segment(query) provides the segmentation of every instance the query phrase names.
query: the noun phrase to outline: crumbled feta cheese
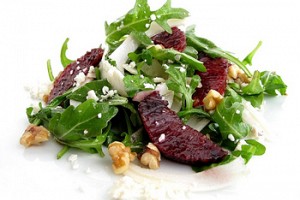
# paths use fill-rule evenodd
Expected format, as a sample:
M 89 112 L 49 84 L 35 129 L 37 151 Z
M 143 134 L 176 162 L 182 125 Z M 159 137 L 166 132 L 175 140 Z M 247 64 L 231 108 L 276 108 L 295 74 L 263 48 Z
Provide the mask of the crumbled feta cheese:
M 99 113 L 97 116 L 99 119 L 102 118 L 102 113 Z
M 230 135 L 229 133 L 228 138 L 230 141 L 235 141 L 235 139 L 233 135 L 231 133 Z
M 158 139 L 159 142 L 163 142 L 165 139 L 165 134 L 161 134 L 159 138 Z
M 107 86 L 105 86 L 102 88 L 102 92 L 104 95 L 108 93 L 109 89 Z
M 94 90 L 89 90 L 91 91 L 88 91 L 86 99 L 94 99 L 96 101 L 100 100 L 99 99 L 96 94 Z
M 151 14 L 150 17 L 151 20 L 154 21 L 156 20 L 156 15 L 155 14 Z
M 152 84 L 148 83 L 145 83 L 143 84 L 145 88 L 154 89 L 156 87 Z
M 130 62 L 132 63 L 126 64 L 126 63 L 121 66 L 130 73 L 133 74 L 138 74 L 136 67 L 135 69 L 136 65 L 135 62 Z
M 182 129 L 185 130 L 186 128 L 186 126 L 183 126 Z
M 74 79 L 75 83 L 75 87 L 80 87 L 85 81 L 86 77 L 84 73 L 82 72 L 80 72 L 80 73 L 76 75 Z
M 240 110 L 236 110 L 236 114 L 240 114 L 241 113 Z
M 88 134 L 88 130 L 86 128 L 84 131 L 84 135 Z
M 186 70 L 184 67 L 181 67 L 179 68 L 180 72 L 184 73 Z
M 68 160 L 71 164 L 72 169 L 74 169 L 74 170 L 79 168 L 78 159 L 78 158 L 77 154 L 71 154 L 68 159 Z

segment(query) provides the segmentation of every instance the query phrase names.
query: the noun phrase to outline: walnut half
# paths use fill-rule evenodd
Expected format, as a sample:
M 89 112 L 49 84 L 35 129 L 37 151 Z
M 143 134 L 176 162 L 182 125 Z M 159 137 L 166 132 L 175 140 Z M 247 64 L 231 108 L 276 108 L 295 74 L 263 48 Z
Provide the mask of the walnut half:
M 31 124 L 26 128 L 26 129 L 21 138 L 20 139 L 20 144 L 24 145 L 25 147 L 29 147 L 32 145 L 37 145 L 48 140 L 50 136 L 50 134 L 48 130 L 42 126 L 38 126 Z
M 128 170 L 130 162 L 134 160 L 136 156 L 136 153 L 133 152 L 132 153 L 130 148 L 125 146 L 123 143 L 116 141 L 108 145 L 108 150 L 113 162 L 112 167 L 115 174 L 122 174 L 126 172 Z
M 220 93 L 215 90 L 210 90 L 206 96 L 203 100 L 204 106 L 206 110 L 214 110 L 219 103 L 220 103 L 223 98 L 223 97 Z
M 149 142 L 145 149 L 143 153 L 140 158 L 140 162 L 144 165 L 147 166 L 151 169 L 157 169 L 161 166 L 160 165 L 161 156 L 159 151 L 155 145 Z

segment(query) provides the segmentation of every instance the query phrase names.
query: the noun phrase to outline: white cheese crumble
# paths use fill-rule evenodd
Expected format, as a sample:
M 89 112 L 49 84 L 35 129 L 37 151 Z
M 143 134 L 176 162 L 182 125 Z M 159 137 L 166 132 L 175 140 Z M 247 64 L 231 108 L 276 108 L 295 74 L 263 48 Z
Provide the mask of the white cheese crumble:
M 68 160 L 71 164 L 72 169 L 74 169 L 75 170 L 79 168 L 78 159 L 78 155 L 76 154 L 71 154 L 68 159 Z
M 75 83 L 74 83 L 77 88 L 84 84 L 86 77 L 84 73 L 82 72 L 80 72 L 80 73 L 76 75 L 74 79 Z
M 99 119 L 102 118 L 102 113 L 99 113 L 97 116 Z
M 241 113 L 240 110 L 236 110 L 236 114 L 240 114 Z
M 88 130 L 85 129 L 84 131 L 84 135 L 88 134 Z
M 96 94 L 94 90 L 89 90 L 91 91 L 88 91 L 86 98 L 87 99 L 92 99 L 96 101 L 100 100 L 99 99 Z
M 235 139 L 233 135 L 231 133 L 230 135 L 229 133 L 228 138 L 230 141 L 235 141 Z
M 132 74 L 138 74 L 138 72 L 136 68 L 136 64 L 133 60 L 133 62 L 131 62 L 128 64 L 126 64 L 126 63 L 121 66 L 127 71 Z
M 156 20 L 156 15 L 155 14 L 151 14 L 150 17 L 151 20 L 154 21 Z
M 159 142 L 163 142 L 165 139 L 165 134 L 161 134 L 159 138 L 158 139 Z
M 154 89 L 156 87 L 152 84 L 148 83 L 145 83 L 143 84 L 145 88 Z

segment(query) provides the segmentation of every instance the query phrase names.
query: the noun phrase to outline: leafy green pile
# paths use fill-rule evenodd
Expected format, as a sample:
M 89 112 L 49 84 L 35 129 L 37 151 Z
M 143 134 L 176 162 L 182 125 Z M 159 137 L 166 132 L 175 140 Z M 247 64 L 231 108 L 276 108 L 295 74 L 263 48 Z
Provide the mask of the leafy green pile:
M 230 152 L 229 156 L 220 163 L 213 164 L 209 166 L 193 167 L 194 171 L 201 171 L 218 165 L 228 163 L 241 155 L 247 163 L 253 155 L 263 155 L 266 148 L 254 138 L 248 138 L 253 127 L 243 120 L 244 102 L 248 101 L 255 107 L 260 107 L 266 94 L 273 96 L 278 94 L 285 95 L 287 87 L 279 76 L 275 72 L 263 71 L 256 71 L 252 74 L 248 67 L 252 62 L 252 58 L 260 46 L 261 42 L 241 61 L 228 52 L 221 49 L 209 40 L 196 35 L 194 26 L 189 27 L 186 31 L 186 38 L 187 46 L 183 53 L 172 49 L 163 49 L 152 45 L 152 41 L 145 33 L 154 21 L 169 33 L 173 32 L 167 21 L 171 19 L 185 19 L 190 14 L 184 8 L 171 8 L 171 1 L 167 0 L 162 7 L 152 12 L 146 0 L 136 0 L 134 8 L 113 23 L 105 23 L 106 41 L 108 48 L 108 53 L 103 59 L 109 60 L 113 67 L 114 61 L 109 59 L 109 55 L 116 50 L 129 35 L 133 36 L 140 46 L 133 52 L 129 52 L 127 63 L 135 62 L 136 74 L 125 72 L 123 81 L 128 96 L 122 96 L 116 93 L 110 82 L 101 75 L 99 68 L 95 68 L 96 78 L 92 81 L 75 90 L 73 88 L 52 100 L 47 106 L 40 105 L 40 110 L 35 114 L 32 107 L 27 108 L 27 115 L 30 123 L 37 125 L 42 125 L 49 130 L 56 141 L 64 146 L 58 154 L 58 159 L 65 154 L 69 148 L 77 148 L 90 153 L 97 153 L 103 157 L 102 145 L 106 146 L 115 141 L 120 141 L 130 147 L 133 151 L 140 152 L 149 140 L 145 132 L 137 111 L 137 103 L 131 99 L 139 92 L 153 89 L 161 84 L 165 84 L 169 93 L 173 94 L 172 98 L 174 102 L 179 102 L 178 116 L 185 122 L 195 115 L 200 119 L 210 119 L 209 123 L 201 132 L 208 135 L 214 141 Z M 214 112 L 207 113 L 202 107 L 194 108 L 192 96 L 201 81 L 199 76 L 194 72 L 205 72 L 206 68 L 198 59 L 199 53 L 203 53 L 213 58 L 221 57 L 238 66 L 252 81 L 245 86 L 234 82 L 228 83 L 225 96 Z M 63 44 L 61 51 L 61 62 L 64 68 L 74 61 L 66 57 L 68 37 Z M 50 81 L 54 80 L 51 69 L 50 60 L 47 64 Z M 108 90 L 115 92 L 108 98 L 102 98 Z M 86 98 L 91 91 L 96 95 L 96 99 Z M 161 78 L 162 82 L 157 82 L 154 78 Z M 75 100 L 79 106 L 72 105 Z

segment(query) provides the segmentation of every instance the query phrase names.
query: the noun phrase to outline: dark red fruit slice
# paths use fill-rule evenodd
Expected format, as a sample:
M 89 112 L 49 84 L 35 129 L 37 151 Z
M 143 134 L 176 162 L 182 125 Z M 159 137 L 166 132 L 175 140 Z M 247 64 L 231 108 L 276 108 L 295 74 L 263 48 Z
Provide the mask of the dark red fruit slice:
M 74 79 L 80 72 L 82 72 L 86 75 L 88 72 L 91 66 L 97 66 L 101 60 L 103 55 L 104 50 L 100 48 L 95 48 L 88 52 L 83 56 L 79 58 L 75 61 L 68 65 L 56 78 L 53 85 L 53 88 L 50 93 L 48 98 L 48 102 L 49 102 L 54 98 L 58 96 L 63 94 L 66 91 L 72 87 L 75 82 Z
M 195 107 L 203 105 L 203 100 L 209 91 L 210 90 L 212 89 L 217 91 L 222 95 L 224 94 L 226 87 L 227 74 L 228 70 L 229 64 L 227 60 L 223 58 L 215 58 L 215 59 L 208 57 L 203 57 L 199 60 L 203 62 L 203 63 L 207 70 L 206 72 L 197 72 L 197 73 L 201 78 L 201 82 L 202 86 L 201 88 L 197 88 L 195 93 L 193 94 L 194 106 Z
M 180 28 L 174 27 L 172 29 L 172 34 L 169 34 L 169 33 L 165 31 L 153 36 L 152 38 L 151 38 L 154 43 L 155 44 L 159 44 L 165 47 L 166 48 L 172 48 L 178 51 L 183 52 L 186 47 L 186 38 L 184 32 L 179 29 Z
M 181 120 L 174 111 L 170 110 L 167 106 L 168 102 L 162 99 L 158 92 L 154 91 L 140 102 L 138 108 L 142 121 L 151 141 L 160 151 L 162 155 L 169 159 L 182 163 L 194 165 L 200 165 L 218 162 L 222 160 L 228 153 L 219 146 L 214 143 L 203 134 L 188 126 L 183 124 Z

